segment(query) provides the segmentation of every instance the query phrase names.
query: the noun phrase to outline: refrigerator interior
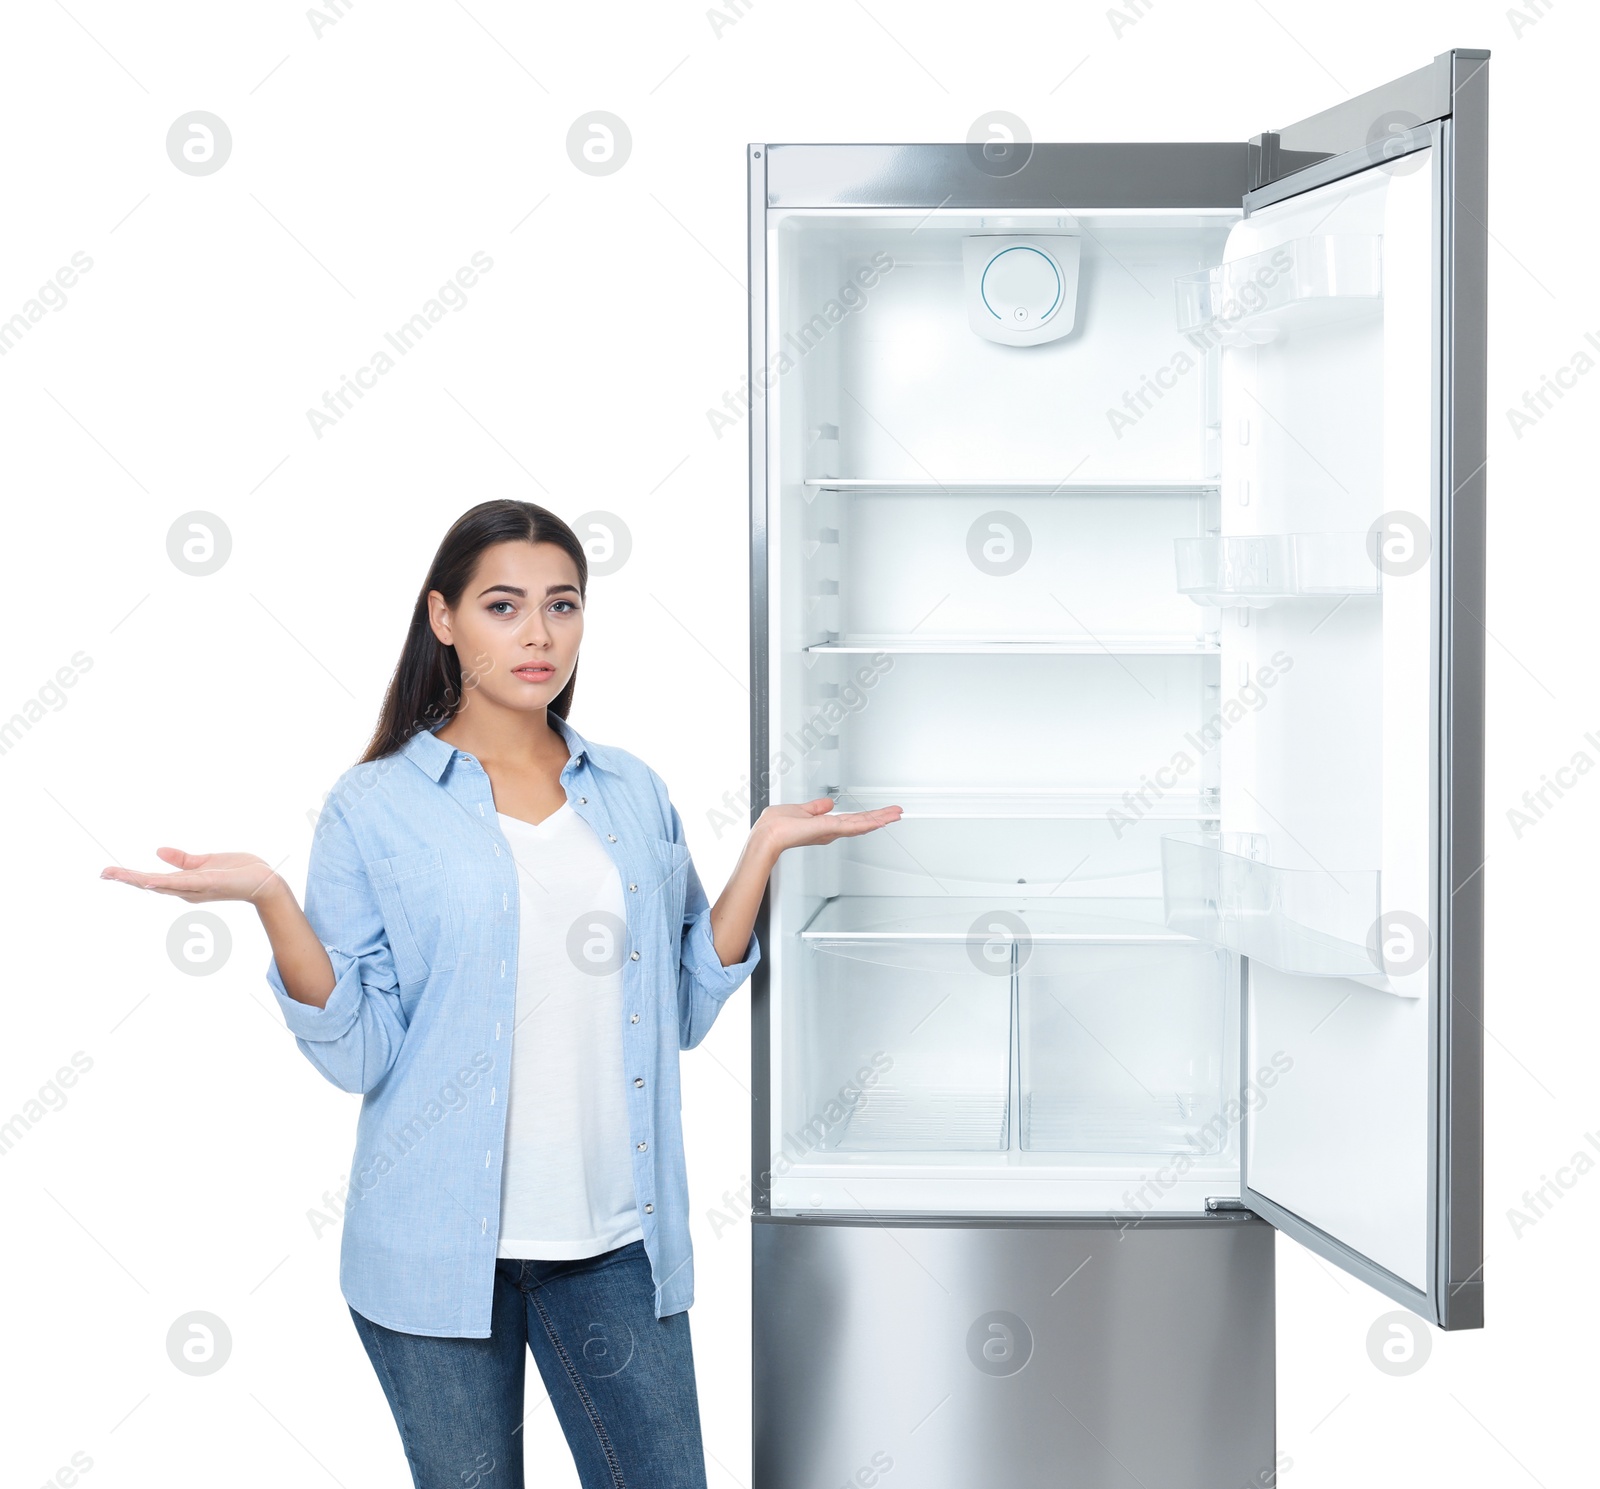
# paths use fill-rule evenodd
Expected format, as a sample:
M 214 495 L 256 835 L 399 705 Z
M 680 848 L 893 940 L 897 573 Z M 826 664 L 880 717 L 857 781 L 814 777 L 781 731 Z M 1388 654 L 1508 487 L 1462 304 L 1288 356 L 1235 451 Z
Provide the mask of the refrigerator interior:
M 1382 460 L 1357 421 L 1334 431 L 1310 409 L 1355 379 L 1382 400 L 1381 225 L 1292 223 L 1287 248 L 1234 213 L 1127 211 L 1077 214 L 865 210 L 768 213 L 769 795 L 777 803 L 833 795 L 841 811 L 897 802 L 905 818 L 878 832 L 784 855 L 770 898 L 772 1208 L 778 1212 L 1189 1213 L 1240 1191 L 1241 982 L 1247 957 L 1391 1004 L 1403 1002 L 1365 948 L 1384 862 L 1384 613 L 1364 533 L 1380 512 Z M 963 240 L 1005 234 L 1075 239 L 1079 266 L 1072 332 L 1040 345 L 1010 346 L 973 333 Z M 1314 480 L 1250 400 L 1290 403 L 1294 428 L 1311 421 L 1333 484 Z

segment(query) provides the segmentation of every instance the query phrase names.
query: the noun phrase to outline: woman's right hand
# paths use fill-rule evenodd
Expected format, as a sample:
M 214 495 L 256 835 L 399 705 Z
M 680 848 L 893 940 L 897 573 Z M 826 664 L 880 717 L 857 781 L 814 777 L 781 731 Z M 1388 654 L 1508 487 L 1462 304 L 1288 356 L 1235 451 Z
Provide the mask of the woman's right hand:
M 192 904 L 221 901 L 246 901 L 258 904 L 276 895 L 283 883 L 274 870 L 259 857 L 244 853 L 193 854 L 173 847 L 160 847 L 156 851 L 159 858 L 176 866 L 176 872 L 149 872 L 110 866 L 104 869 L 99 877 L 162 893 L 175 895 Z
M 177 870 L 164 873 L 109 867 L 102 870 L 102 878 L 178 897 L 190 903 L 245 901 L 255 906 L 268 938 L 285 991 L 290 998 L 317 1008 L 324 1008 L 337 982 L 327 950 L 313 930 L 288 884 L 262 858 L 246 853 L 191 854 L 175 847 L 158 847 L 157 855 Z

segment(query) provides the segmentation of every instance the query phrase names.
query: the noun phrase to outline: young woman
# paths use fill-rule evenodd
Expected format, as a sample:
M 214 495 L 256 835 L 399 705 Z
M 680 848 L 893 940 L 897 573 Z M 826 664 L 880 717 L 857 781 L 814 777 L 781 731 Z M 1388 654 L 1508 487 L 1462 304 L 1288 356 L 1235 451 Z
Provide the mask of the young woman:
M 584 621 L 587 566 L 581 543 L 561 519 L 534 504 L 497 499 L 467 511 L 446 534 L 423 585 L 371 745 L 329 794 L 313 836 L 303 914 L 287 884 L 252 854 L 156 850 L 175 873 L 105 869 L 103 876 L 198 903 L 244 899 L 255 905 L 273 949 L 266 977 L 301 1051 L 334 1085 L 363 1095 L 342 1238 L 340 1288 L 392 1409 L 418 1489 L 456 1489 L 479 1481 L 521 1489 L 525 1352 L 530 1346 L 586 1489 L 685 1489 L 706 1484 L 688 1322 L 693 1280 L 679 1095 L 679 1050 L 696 1046 L 760 956 L 753 925 L 771 868 L 783 850 L 871 831 L 899 818 L 900 808 L 832 815 L 830 798 L 766 808 L 752 829 L 722 895 L 709 907 L 662 778 L 628 751 L 589 742 L 568 723 Z

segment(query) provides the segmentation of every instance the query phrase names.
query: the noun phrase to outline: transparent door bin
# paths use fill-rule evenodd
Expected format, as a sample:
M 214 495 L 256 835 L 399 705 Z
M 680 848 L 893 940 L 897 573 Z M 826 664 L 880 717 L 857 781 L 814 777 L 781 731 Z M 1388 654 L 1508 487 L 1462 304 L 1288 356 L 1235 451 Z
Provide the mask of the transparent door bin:
M 1226 1146 L 1228 1133 L 1222 1119 L 1228 955 L 1211 947 L 1188 943 L 1136 947 L 1036 947 L 1020 969 L 1021 1148 L 1028 1151 L 1094 1154 L 1216 1154 Z
M 1382 239 L 1380 235 L 1332 234 L 1305 237 L 1175 279 L 1178 329 L 1212 344 L 1243 345 L 1269 342 L 1290 331 L 1326 325 L 1374 312 L 1382 306 Z
M 1289 599 L 1346 596 L 1376 596 L 1380 593 L 1379 572 L 1368 550 L 1366 532 L 1336 532 L 1257 535 L 1219 535 L 1174 540 L 1178 589 L 1202 606 L 1261 608 Z
M 1166 920 L 1169 927 L 1286 972 L 1310 976 L 1353 977 L 1384 986 L 1383 968 L 1368 945 L 1380 913 L 1380 873 L 1376 870 L 1287 869 L 1268 862 L 1266 839 L 1260 834 L 1168 834 L 1162 840 L 1163 878 Z
M 960 943 L 831 941 L 808 941 L 801 1083 L 807 1110 L 789 1115 L 785 1125 L 818 1150 L 839 1152 L 1002 1151 L 1008 1146 L 1011 1010 L 1009 962 L 1002 959 L 993 970 L 980 970 Z

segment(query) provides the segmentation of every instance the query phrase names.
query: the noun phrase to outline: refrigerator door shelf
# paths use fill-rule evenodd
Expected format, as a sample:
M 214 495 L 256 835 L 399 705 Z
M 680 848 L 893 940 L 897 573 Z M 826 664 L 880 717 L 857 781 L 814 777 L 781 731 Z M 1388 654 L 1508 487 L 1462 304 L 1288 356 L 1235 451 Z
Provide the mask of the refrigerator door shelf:
M 1380 592 L 1379 571 L 1369 550 L 1366 532 L 1332 532 L 1248 535 L 1216 535 L 1175 540 L 1177 588 L 1201 606 L 1261 608 L 1290 598 L 1377 596 Z
M 1316 977 L 1341 977 L 1405 997 L 1421 996 L 1426 984 L 1415 973 L 1387 967 L 1378 946 L 1382 920 L 1381 873 L 1377 870 L 1287 869 L 1266 861 L 1264 839 L 1254 833 L 1167 834 L 1162 841 L 1164 893 L 1168 926 L 1284 972 Z
M 1220 641 L 1213 635 L 1135 635 L 978 637 L 923 638 L 900 634 L 888 635 L 856 634 L 832 635 L 832 639 L 806 645 L 806 653 L 982 654 L 1033 655 L 1190 655 L 1219 653 Z
M 1175 279 L 1178 329 L 1208 345 L 1244 345 L 1270 342 L 1291 331 L 1325 327 L 1382 311 L 1382 236 L 1374 234 L 1331 234 L 1295 238 L 1271 249 L 1238 257 L 1215 267 Z

